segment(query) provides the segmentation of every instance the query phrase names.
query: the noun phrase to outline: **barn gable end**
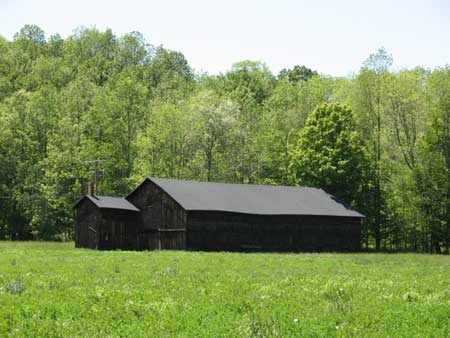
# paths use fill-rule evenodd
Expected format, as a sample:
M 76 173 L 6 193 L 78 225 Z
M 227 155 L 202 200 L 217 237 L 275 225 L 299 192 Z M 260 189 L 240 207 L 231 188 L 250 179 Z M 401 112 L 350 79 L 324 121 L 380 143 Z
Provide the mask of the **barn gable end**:
M 150 180 L 147 179 L 125 198 L 141 210 L 139 219 L 138 234 L 138 247 L 140 250 L 165 249 L 186 249 L 186 224 L 187 214 L 180 204 L 157 185 Z
M 93 248 L 97 248 L 97 241 L 98 225 L 100 224 L 102 216 L 100 210 L 91 200 L 87 198 L 83 198 L 75 205 L 76 211 L 76 215 L 75 220 L 76 224 L 75 235 L 75 247 Z
M 133 205 L 123 198 L 103 196 L 95 196 L 87 195 L 80 199 L 74 207 L 76 211 L 75 247 L 81 247 L 106 250 L 111 249 L 126 249 L 131 250 L 136 248 L 136 238 L 137 218 L 139 214 L 139 210 Z

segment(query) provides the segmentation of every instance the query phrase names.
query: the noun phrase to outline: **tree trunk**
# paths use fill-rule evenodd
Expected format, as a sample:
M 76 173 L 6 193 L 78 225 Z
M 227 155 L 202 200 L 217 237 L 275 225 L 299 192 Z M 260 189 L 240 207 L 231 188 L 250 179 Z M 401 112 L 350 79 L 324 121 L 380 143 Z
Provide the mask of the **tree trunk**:
M 441 252 L 442 254 L 441 249 L 439 241 L 435 240 L 433 244 L 435 249 L 435 251 L 437 254 L 441 254 Z
M 378 252 L 381 248 L 381 189 L 379 177 L 377 177 L 375 183 L 376 187 L 375 194 L 375 229 L 374 233 L 376 249 Z
M 376 250 L 379 251 L 381 247 L 381 184 L 380 180 L 381 174 L 380 170 L 381 158 L 381 112 L 377 108 L 376 136 L 375 149 L 376 163 L 375 194 L 375 238 Z

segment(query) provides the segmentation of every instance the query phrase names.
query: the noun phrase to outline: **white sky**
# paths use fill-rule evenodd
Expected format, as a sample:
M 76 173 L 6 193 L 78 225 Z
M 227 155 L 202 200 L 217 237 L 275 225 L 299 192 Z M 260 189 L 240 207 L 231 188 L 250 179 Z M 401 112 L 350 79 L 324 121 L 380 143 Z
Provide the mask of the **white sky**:
M 394 56 L 395 68 L 412 67 L 418 65 L 432 68 L 450 63 L 450 0 L 410 1 L 318 0 L 278 0 L 274 1 L 258 0 L 177 0 L 143 1 L 135 0 L 121 1 L 113 0 L 107 1 L 83 0 L 71 1 L 41 0 L 0 0 L 0 35 L 9 39 L 26 24 L 36 24 L 45 31 L 47 36 L 57 33 L 66 38 L 78 26 L 95 26 L 100 29 L 111 28 L 118 36 L 133 31 L 140 31 L 149 43 L 156 45 L 163 44 L 166 48 L 181 51 L 196 70 L 214 74 L 226 71 L 235 62 L 247 59 L 264 61 L 276 75 L 283 68 L 289 68 L 297 64 L 305 65 L 322 73 L 333 75 L 347 75 L 358 70 L 368 55 L 383 46 Z

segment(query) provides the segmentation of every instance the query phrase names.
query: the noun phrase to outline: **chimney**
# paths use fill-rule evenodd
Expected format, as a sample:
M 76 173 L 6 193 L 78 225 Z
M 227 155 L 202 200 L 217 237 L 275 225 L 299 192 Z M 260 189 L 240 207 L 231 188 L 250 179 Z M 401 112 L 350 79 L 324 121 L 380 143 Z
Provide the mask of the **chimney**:
M 92 196 L 92 182 L 89 181 L 87 185 L 87 195 Z

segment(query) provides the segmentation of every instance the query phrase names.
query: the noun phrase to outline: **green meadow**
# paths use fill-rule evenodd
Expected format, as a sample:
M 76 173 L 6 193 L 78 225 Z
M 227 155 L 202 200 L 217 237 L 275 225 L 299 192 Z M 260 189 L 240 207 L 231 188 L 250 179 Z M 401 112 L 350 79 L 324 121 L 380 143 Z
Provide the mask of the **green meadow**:
M 148 252 L 101 252 L 74 248 L 72 243 L 18 242 L 0 242 L 0 337 L 446 337 L 450 337 L 450 256 L 415 254 L 255 254 L 162 251 Z

